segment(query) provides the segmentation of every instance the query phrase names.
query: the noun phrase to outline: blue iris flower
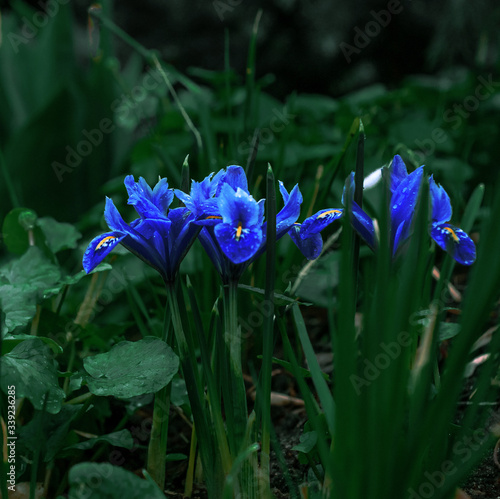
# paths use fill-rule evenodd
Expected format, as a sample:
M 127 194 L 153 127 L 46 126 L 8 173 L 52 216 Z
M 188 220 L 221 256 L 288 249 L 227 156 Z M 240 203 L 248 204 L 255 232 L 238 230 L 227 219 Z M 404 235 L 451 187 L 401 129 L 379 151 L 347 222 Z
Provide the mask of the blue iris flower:
M 432 220 L 430 233 L 435 242 L 444 250 L 448 252 L 458 263 L 465 265 L 470 265 L 476 260 L 476 249 L 474 243 L 471 239 L 463 230 L 448 223 L 451 218 L 452 210 L 450 199 L 443 187 L 438 185 L 431 175 L 429 182 L 432 204 Z
M 112 250 L 117 244 L 121 244 L 160 273 L 166 282 L 172 282 L 184 257 L 199 233 L 200 227 L 194 223 L 199 216 L 204 216 L 204 210 L 211 210 L 210 205 L 199 202 L 195 203 L 197 209 L 193 213 L 188 207 L 170 208 L 175 192 L 168 188 L 167 179 L 161 179 L 152 190 L 142 176 L 137 183 L 130 174 L 125 179 L 125 185 L 129 194 L 128 203 L 134 207 L 140 217 L 128 224 L 124 221 L 111 199 L 106 198 L 105 219 L 111 231 L 94 238 L 89 245 L 83 257 L 83 267 L 87 273 L 91 272 Z M 198 201 L 198 185 L 191 194 Z M 204 190 L 210 182 L 210 178 L 202 185 Z
M 321 210 L 309 217 L 301 223 L 296 223 L 287 231 L 293 241 L 305 257 L 310 260 L 315 259 L 320 255 L 323 247 L 323 241 L 320 232 L 330 224 L 344 215 L 344 209 L 333 209 L 330 208 Z M 280 190 L 286 203 L 289 196 L 282 183 L 280 183 Z
M 248 183 L 244 170 L 239 166 L 233 165 L 228 167 L 220 176 L 215 191 L 215 195 L 210 205 L 212 209 L 216 205 L 216 211 L 207 211 L 204 219 L 196 222 L 203 227 L 199 236 L 200 241 L 225 283 L 231 280 L 237 280 L 248 266 L 252 262 L 266 250 L 266 232 L 267 224 L 264 220 L 265 200 L 256 201 L 248 190 Z M 284 201 L 284 206 L 276 216 L 276 239 L 280 238 L 289 231 L 298 218 L 302 201 L 302 196 L 297 184 L 288 195 L 280 181 L 280 188 Z
M 410 237 L 413 224 L 413 217 L 424 175 L 423 166 L 408 174 L 405 164 L 400 156 L 396 155 L 388 168 L 384 169 L 388 174 L 388 184 L 391 194 L 390 204 L 391 222 L 390 220 L 392 250 L 394 255 Z M 447 250 L 457 262 L 466 265 L 470 265 L 474 262 L 476 254 L 474 244 L 468 235 L 462 230 L 447 223 L 451 217 L 452 210 L 449 196 L 444 189 L 436 184 L 431 175 L 429 179 L 430 195 L 432 206 L 432 219 L 430 227 L 430 235 L 442 249 Z M 367 243 L 375 250 L 376 245 L 375 228 L 373 222 L 359 206 L 352 202 L 351 219 L 354 228 Z M 352 197 L 354 192 L 354 173 L 351 174 L 345 194 Z

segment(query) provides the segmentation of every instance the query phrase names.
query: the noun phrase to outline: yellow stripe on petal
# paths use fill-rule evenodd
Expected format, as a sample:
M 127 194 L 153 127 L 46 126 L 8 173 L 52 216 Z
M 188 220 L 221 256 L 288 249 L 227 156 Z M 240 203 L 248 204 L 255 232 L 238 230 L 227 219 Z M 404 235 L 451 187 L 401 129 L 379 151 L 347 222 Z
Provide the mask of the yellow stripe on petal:
M 220 216 L 207 216 L 206 219 L 222 219 L 222 217 Z
M 337 214 L 342 212 L 339 210 L 329 210 L 325 212 L 324 212 L 317 217 L 318 219 L 323 218 L 329 215 L 330 214 Z
M 238 226 L 236 232 L 236 241 L 239 241 L 240 238 L 242 233 L 242 223 L 240 222 L 238 222 Z
M 117 239 L 115 236 L 107 236 L 101 240 L 96 247 L 95 250 L 96 251 L 102 247 L 105 246 L 107 246 L 112 242 Z
M 454 230 L 449 227 L 444 227 L 444 230 L 448 231 L 451 235 L 453 239 L 454 242 L 459 242 L 459 239 Z

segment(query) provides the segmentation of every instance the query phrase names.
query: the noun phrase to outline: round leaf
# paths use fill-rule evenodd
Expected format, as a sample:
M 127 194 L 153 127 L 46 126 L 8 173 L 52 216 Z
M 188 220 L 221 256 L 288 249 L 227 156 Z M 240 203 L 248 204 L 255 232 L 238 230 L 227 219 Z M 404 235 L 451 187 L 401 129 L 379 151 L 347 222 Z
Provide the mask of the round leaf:
M 77 464 L 69 470 L 69 482 L 70 486 L 69 499 L 78 499 L 84 497 L 87 499 L 133 499 L 137 498 L 160 499 L 165 499 L 164 495 L 154 482 L 143 480 L 131 472 L 119 467 L 106 463 L 85 463 Z
M 86 378 L 90 392 L 100 396 L 114 396 L 120 398 L 128 398 L 148 393 L 155 393 L 169 383 L 177 372 L 179 367 L 179 360 L 171 348 L 163 341 L 154 337 L 147 337 L 136 342 L 123 341 L 114 346 L 109 352 L 85 358 L 84 367 L 88 374 Z

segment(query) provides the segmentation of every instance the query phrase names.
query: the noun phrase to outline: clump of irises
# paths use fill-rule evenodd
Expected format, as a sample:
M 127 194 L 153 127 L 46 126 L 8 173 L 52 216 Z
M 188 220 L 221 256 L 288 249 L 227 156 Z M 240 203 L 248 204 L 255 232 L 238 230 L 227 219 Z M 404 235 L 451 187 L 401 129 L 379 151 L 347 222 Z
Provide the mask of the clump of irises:
M 257 201 L 249 191 L 245 172 L 241 166 L 229 166 L 215 174 L 210 174 L 201 182 L 192 181 L 190 193 L 170 188 L 164 177 L 152 189 L 142 177 L 136 182 L 131 174 L 124 179 L 129 198 L 128 203 L 134 207 L 139 217 L 129 224 L 124 221 L 111 199 L 107 197 L 104 217 L 111 231 L 93 238 L 83 257 L 84 270 L 89 273 L 120 243 L 160 273 L 165 281 L 173 281 L 183 259 L 197 237 L 225 283 L 240 276 L 249 265 L 266 250 L 266 222 L 264 218 L 264 199 Z M 289 193 L 280 180 L 279 188 L 285 206 L 276 215 L 276 241 L 288 233 L 293 241 L 307 259 L 316 259 L 321 253 L 323 244 L 320 232 L 333 222 L 344 216 L 344 208 L 322 209 L 299 224 L 300 209 L 303 199 L 297 183 Z M 390 177 L 391 239 L 394 256 L 411 235 L 415 209 L 424 172 L 423 165 L 409 174 L 401 157 L 397 154 L 386 169 Z M 442 186 L 438 185 L 431 174 L 429 180 L 432 217 L 429 226 L 429 234 L 434 241 L 460 264 L 471 265 L 475 259 L 475 245 L 469 236 L 461 229 L 449 223 L 452 213 L 450 198 Z M 352 200 L 351 222 L 355 230 L 372 249 L 378 247 L 374 221 Z M 183 203 L 182 207 L 170 208 L 175 196 Z M 354 193 L 354 173 L 351 173 L 351 186 L 344 195 Z
M 129 204 L 135 208 L 139 217 L 129 223 L 125 222 L 111 199 L 107 198 L 104 215 L 110 231 L 96 237 L 90 243 L 83 257 L 84 270 L 89 274 L 119 243 L 157 271 L 165 282 L 172 323 L 197 433 L 200 457 L 210 497 L 222 497 L 229 483 L 238 483 L 243 497 L 257 497 L 261 491 L 269 491 L 269 428 L 262 432 L 261 464 L 260 469 L 255 456 L 258 448 L 252 438 L 251 419 L 248 414 L 241 359 L 241 337 L 237 320 L 237 291 L 239 279 L 252 262 L 268 250 L 269 224 L 273 227 L 272 243 L 288 234 L 307 260 L 315 260 L 323 251 L 322 230 L 346 215 L 354 229 L 374 252 L 379 246 L 376 222 L 354 201 L 354 172 L 348 179 L 342 197 L 343 207 L 322 209 L 299 223 L 302 195 L 297 184 L 289 192 L 281 181 L 277 184 L 283 201 L 281 210 L 266 211 L 266 199 L 254 199 L 249 189 L 247 175 L 242 167 L 233 165 L 209 175 L 200 182 L 193 180 L 189 192 L 171 188 L 163 177 L 152 189 L 142 177 L 137 182 L 131 174 L 125 178 Z M 228 388 L 222 391 L 217 387 L 210 358 L 203 357 L 207 349 L 202 334 L 198 339 L 204 364 L 202 378 L 190 336 L 185 334 L 176 297 L 179 266 L 196 239 L 200 242 L 221 278 L 223 288 L 225 356 L 219 361 L 228 363 L 221 369 L 229 375 Z M 404 257 L 404 245 L 412 235 L 417 203 L 424 185 L 429 186 L 430 211 L 429 236 L 459 263 L 469 265 L 475 261 L 475 244 L 464 231 L 449 223 L 452 213 L 450 198 L 444 189 L 430 176 L 425 184 L 423 166 L 409 173 L 400 156 L 395 156 L 389 165 L 381 169 L 389 192 L 390 208 L 389 238 L 394 258 Z M 163 485 L 165 464 L 166 442 L 161 438 L 162 445 L 154 442 L 154 435 L 166 434 L 165 428 L 156 429 L 154 420 L 147 468 L 158 484 Z M 169 391 L 156 394 L 155 411 L 168 411 Z M 168 418 L 159 418 L 159 425 L 168 424 Z M 245 487 L 253 488 L 256 494 L 247 494 Z M 270 398 L 270 383 L 264 397 Z M 253 480 L 263 485 L 250 486 Z M 242 465 L 242 454 L 248 462 Z M 163 340 L 170 341 L 166 334 Z

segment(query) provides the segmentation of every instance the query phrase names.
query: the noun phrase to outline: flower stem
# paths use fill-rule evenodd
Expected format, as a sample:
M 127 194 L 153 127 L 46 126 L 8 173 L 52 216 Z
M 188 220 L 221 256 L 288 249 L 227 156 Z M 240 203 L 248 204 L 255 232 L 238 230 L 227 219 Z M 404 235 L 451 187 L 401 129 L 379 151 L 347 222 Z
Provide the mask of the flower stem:
M 220 497 L 224 481 L 220 455 L 220 451 L 214 440 L 207 409 L 202 402 L 204 398 L 204 388 L 201 384 L 198 369 L 197 360 L 194 350 L 190 345 L 184 331 L 174 283 L 166 282 L 166 288 L 171 317 L 179 353 L 180 361 L 194 420 L 199 447 L 199 452 L 203 469 L 209 497 Z
M 235 457 L 242 447 L 247 423 L 247 405 L 241 358 L 241 336 L 238 329 L 237 316 L 237 290 L 238 284 L 237 280 L 230 280 L 228 286 L 224 288 L 224 307 L 225 343 L 228 350 L 229 360 L 229 377 L 230 389 L 228 395 L 230 399 L 225 401 L 225 410 L 227 415 L 230 411 L 232 418 L 231 424 L 228 423 L 228 429 L 232 436 L 230 439 L 232 452 Z
M 267 242 L 266 257 L 266 276 L 265 301 L 268 307 L 268 311 L 264 321 L 263 350 L 263 356 L 261 372 L 262 420 L 262 442 L 261 461 L 263 491 L 267 497 L 271 497 L 269 485 L 270 475 L 270 445 L 271 423 L 271 400 L 272 357 L 274 341 L 274 299 L 276 243 L 276 196 L 273 170 L 269 165 L 267 176 L 266 200 L 268 221 L 266 238 Z

